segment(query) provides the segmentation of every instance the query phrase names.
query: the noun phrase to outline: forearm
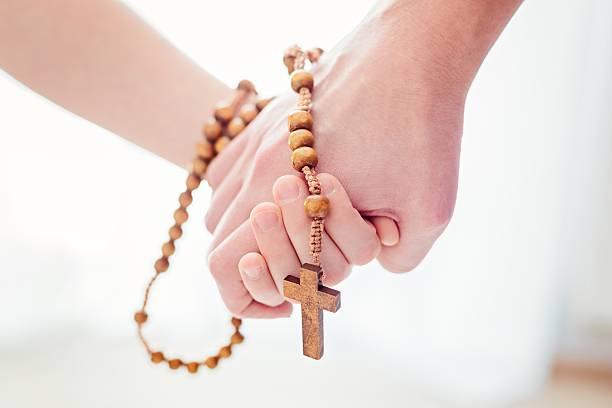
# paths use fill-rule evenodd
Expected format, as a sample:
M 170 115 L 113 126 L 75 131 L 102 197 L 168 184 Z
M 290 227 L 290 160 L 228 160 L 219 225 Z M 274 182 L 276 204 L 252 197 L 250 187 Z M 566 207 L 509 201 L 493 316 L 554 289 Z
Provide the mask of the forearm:
M 0 3 L 0 67 L 35 91 L 75 113 L 179 165 L 187 165 L 200 134 L 201 122 L 216 102 L 229 94 L 229 88 L 204 71 L 162 38 L 120 2 L 100 0 L 50 0 L 46 1 L 24 0 L 5 0 Z
M 522 2 L 522 0 L 394 0 L 380 2 L 365 19 L 364 24 L 373 26 L 369 33 L 376 32 L 384 48 L 393 49 L 392 57 L 402 59 L 404 64 L 416 64 L 424 66 L 427 70 L 422 79 L 434 82 L 447 81 L 460 94 L 466 92 L 487 53 Z

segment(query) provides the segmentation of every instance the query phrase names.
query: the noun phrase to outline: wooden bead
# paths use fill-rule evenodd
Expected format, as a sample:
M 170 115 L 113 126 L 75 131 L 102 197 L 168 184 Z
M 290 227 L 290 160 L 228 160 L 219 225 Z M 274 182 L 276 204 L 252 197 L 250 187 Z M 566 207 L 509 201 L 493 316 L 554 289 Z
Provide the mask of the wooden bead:
M 234 117 L 229 123 L 227 127 L 227 133 L 230 138 L 232 138 L 236 137 L 239 133 L 243 131 L 246 126 L 245 122 L 239 117 Z
M 203 141 L 199 143 L 198 143 L 196 147 L 197 155 L 201 158 L 207 161 L 211 160 L 213 158 L 214 154 L 214 150 L 212 144 L 207 141 Z
M 212 369 L 216 367 L 218 363 L 218 357 L 210 357 L 206 359 L 204 364 L 209 368 Z
M 221 348 L 219 352 L 219 356 L 222 358 L 226 358 L 230 357 L 232 353 L 231 346 L 225 346 Z
M 173 359 L 168 362 L 169 367 L 174 370 L 175 370 L 182 366 L 183 364 L 183 362 L 179 359 Z
M 187 369 L 190 373 L 194 374 L 197 373 L 198 369 L 200 364 L 196 362 L 191 362 L 187 364 Z
M 199 186 L 201 181 L 201 177 L 196 174 L 192 173 L 188 176 L 188 177 L 186 181 L 186 186 L 189 191 L 191 191 L 196 190 Z
M 192 195 L 190 191 L 186 191 L 182 193 L 181 193 L 179 197 L 179 202 L 182 207 L 186 208 L 191 204 L 193 200 Z
M 274 98 L 264 98 L 266 99 L 261 99 L 256 102 L 256 108 L 260 111 L 264 109 Z
M 295 58 L 294 56 L 289 54 L 285 54 L 283 58 L 283 62 L 286 67 L 287 67 L 288 73 L 292 73 L 294 70 L 294 66 Z
M 291 132 L 300 129 L 305 129 L 312 130 L 313 124 L 313 119 L 311 114 L 306 111 L 298 110 L 290 114 L 288 118 L 289 131 Z
M 303 70 L 297 70 L 292 73 L 290 78 L 291 86 L 294 91 L 299 93 L 301 88 L 308 88 L 311 92 L 314 85 L 314 80 L 313 76 L 310 72 Z
M 233 109 L 231 105 L 219 104 L 218 104 L 214 112 L 215 117 L 221 124 L 225 124 L 227 123 L 232 119 L 233 115 Z
M 167 258 L 174 254 L 175 250 L 175 246 L 173 242 L 171 241 L 167 242 L 162 246 L 162 253 L 165 258 Z
M 323 50 L 322 49 L 317 47 L 318 48 L 313 48 L 308 50 L 307 53 L 308 59 L 313 63 L 317 62 L 322 54 L 323 52 Z
M 239 344 L 243 342 L 244 338 L 244 337 L 241 333 L 237 332 L 231 336 L 231 343 L 234 344 Z
M 308 166 L 312 168 L 316 167 L 318 160 L 316 151 L 313 148 L 304 146 L 297 149 L 293 151 L 291 157 L 294 168 L 298 171 L 301 171 L 303 167 Z
M 165 360 L 165 358 L 162 352 L 155 352 L 151 353 L 151 361 L 154 363 L 159 363 Z
M 222 132 L 222 124 L 217 121 L 216 119 L 211 117 L 205 122 L 203 128 L 203 132 L 205 136 L 208 140 L 212 142 L 216 140 L 221 136 Z
M 174 219 L 177 224 L 180 225 L 186 222 L 188 218 L 188 214 L 186 210 L 183 208 L 178 208 L 174 213 Z
M 330 204 L 329 200 L 327 197 L 319 195 L 309 195 L 304 202 L 304 208 L 307 215 L 311 218 L 323 218 L 327 216 L 329 210 Z
M 205 173 L 207 169 L 207 162 L 200 158 L 196 158 L 193 162 L 193 172 L 199 176 L 202 177 Z
M 288 140 L 289 146 L 292 150 L 302 147 L 306 146 L 310 147 L 314 146 L 314 136 L 310 130 L 304 129 L 300 129 L 290 132 Z
M 169 231 L 169 237 L 173 240 L 178 240 L 182 235 L 182 229 L 180 225 L 175 225 L 171 227 Z
M 247 92 L 252 93 L 256 93 L 256 90 L 254 85 L 251 81 L 244 79 L 239 82 L 237 89 L 246 91 Z
M 231 139 L 227 136 L 222 136 L 222 137 L 218 139 L 214 146 L 216 153 L 220 153 L 228 146 L 231 141 Z
M 164 256 L 156 261 L 154 266 L 156 271 L 156 272 L 161 273 L 166 272 L 169 267 L 169 263 L 168 261 Z
M 231 322 L 233 326 L 237 329 L 241 326 L 242 322 L 242 320 L 238 318 L 232 317 Z
M 246 124 L 250 123 L 253 119 L 254 120 L 258 113 L 258 110 L 255 104 L 246 104 L 241 107 L 239 112 L 239 116 L 243 121 Z
M 138 311 L 140 312 L 136 312 L 134 316 L 134 320 L 139 324 L 142 324 L 146 322 L 148 318 L 148 314 L 143 311 Z

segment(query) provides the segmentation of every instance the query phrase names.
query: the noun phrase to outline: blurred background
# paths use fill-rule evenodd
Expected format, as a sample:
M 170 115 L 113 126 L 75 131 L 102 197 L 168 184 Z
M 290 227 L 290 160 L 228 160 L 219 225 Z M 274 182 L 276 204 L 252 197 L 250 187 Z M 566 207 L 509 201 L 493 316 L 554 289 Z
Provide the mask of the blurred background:
M 612 75 L 612 3 L 605 0 L 583 2 L 543 0 L 524 3 L 489 55 L 474 82 L 467 102 L 459 194 L 454 219 L 425 262 L 411 274 L 391 275 L 376 264 L 358 268 L 343 285 L 343 311 L 336 315 L 326 314 L 326 356 L 320 363 L 301 357 L 300 313 L 287 320 L 245 322 L 246 340 L 220 368 L 193 376 L 151 365 L 137 339 L 132 318 L 168 227 L 185 174 L 182 170 L 61 109 L 0 72 L 0 407 L 78 407 L 259 406 L 450 407 L 455 406 L 612 407 Z M 286 89 L 286 73 L 281 62 L 282 52 L 292 42 L 329 49 L 359 21 L 374 2 L 357 0 L 348 3 L 312 0 L 306 6 L 291 1 L 266 3 L 228 0 L 221 2 L 134 0 L 126 3 L 196 62 L 232 86 L 246 76 L 266 95 Z M 155 289 L 147 333 L 156 347 L 184 351 L 184 359 L 216 351 L 231 332 L 228 315 L 207 272 L 205 254 L 209 240 L 202 223 L 211 191 L 201 188 L 175 258 L 174 270 Z M 294 24 L 296 6 L 303 17 L 316 22 L 315 29 Z

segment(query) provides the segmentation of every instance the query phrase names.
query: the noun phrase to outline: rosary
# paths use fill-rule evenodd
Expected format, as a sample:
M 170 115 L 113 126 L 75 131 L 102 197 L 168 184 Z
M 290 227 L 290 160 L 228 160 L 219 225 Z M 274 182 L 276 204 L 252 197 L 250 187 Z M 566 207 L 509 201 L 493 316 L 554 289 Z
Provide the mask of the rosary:
M 310 230 L 310 252 L 313 262 L 303 264 L 298 277 L 290 275 L 283 280 L 283 296 L 301 304 L 303 355 L 319 360 L 323 355 L 323 310 L 335 312 L 340 308 L 340 292 L 322 285 L 323 271 L 320 265 L 321 241 L 323 230 L 323 221 L 329 210 L 330 201 L 321 194 L 321 187 L 315 171 L 318 160 L 314 147 L 313 122 L 311 112 L 314 82 L 313 75 L 304 69 L 306 59 L 315 64 L 323 51 L 319 48 L 304 51 L 297 46 L 292 46 L 285 53 L 283 60 L 290 75 L 291 87 L 298 95 L 297 109 L 288 116 L 289 146 L 292 151 L 291 158 L 295 170 L 303 174 L 310 194 L 304 202 L 305 213 L 312 219 Z M 175 224 L 169 229 L 169 239 L 162 247 L 162 256 L 154 264 L 155 273 L 146 286 L 142 308 L 133 315 L 138 327 L 138 335 L 153 363 L 166 362 L 171 369 L 177 369 L 183 366 L 191 373 L 196 373 L 202 364 L 211 369 L 216 367 L 221 359 L 230 357 L 233 346 L 242 343 L 245 337 L 239 331 L 242 319 L 232 317 L 231 322 L 235 329 L 228 345 L 222 347 L 216 355 L 198 361 L 184 362 L 177 358 L 170 358 L 160 351 L 153 351 L 143 333 L 143 325 L 149 320 L 146 311 L 151 289 L 159 276 L 169 269 L 169 259 L 175 251 L 175 243 L 182 235 L 182 226 L 188 219 L 187 207 L 192 203 L 192 192 L 198 188 L 210 162 L 230 143 L 233 138 L 237 137 L 272 99 L 260 99 L 253 103 L 257 93 L 251 82 L 243 80 L 238 85 L 230 102 L 218 105 L 213 116 L 206 121 L 203 128 L 205 139 L 197 145 L 197 156 L 194 160 L 192 169 L 186 181 L 186 190 L 179 195 L 180 206 L 174 213 Z

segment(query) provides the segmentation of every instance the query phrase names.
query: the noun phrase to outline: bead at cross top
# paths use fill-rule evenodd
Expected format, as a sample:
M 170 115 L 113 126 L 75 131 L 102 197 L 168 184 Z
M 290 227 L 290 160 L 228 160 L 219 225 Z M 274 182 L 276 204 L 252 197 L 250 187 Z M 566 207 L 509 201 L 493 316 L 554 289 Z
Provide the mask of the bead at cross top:
M 323 355 L 324 348 L 323 335 L 323 310 L 335 312 L 340 308 L 340 292 L 319 284 L 322 273 L 322 267 L 306 263 L 302 265 L 300 272 L 300 277 L 290 276 L 285 278 L 283 287 L 285 297 L 301 304 L 302 320 L 303 354 L 307 356 L 319 360 Z

